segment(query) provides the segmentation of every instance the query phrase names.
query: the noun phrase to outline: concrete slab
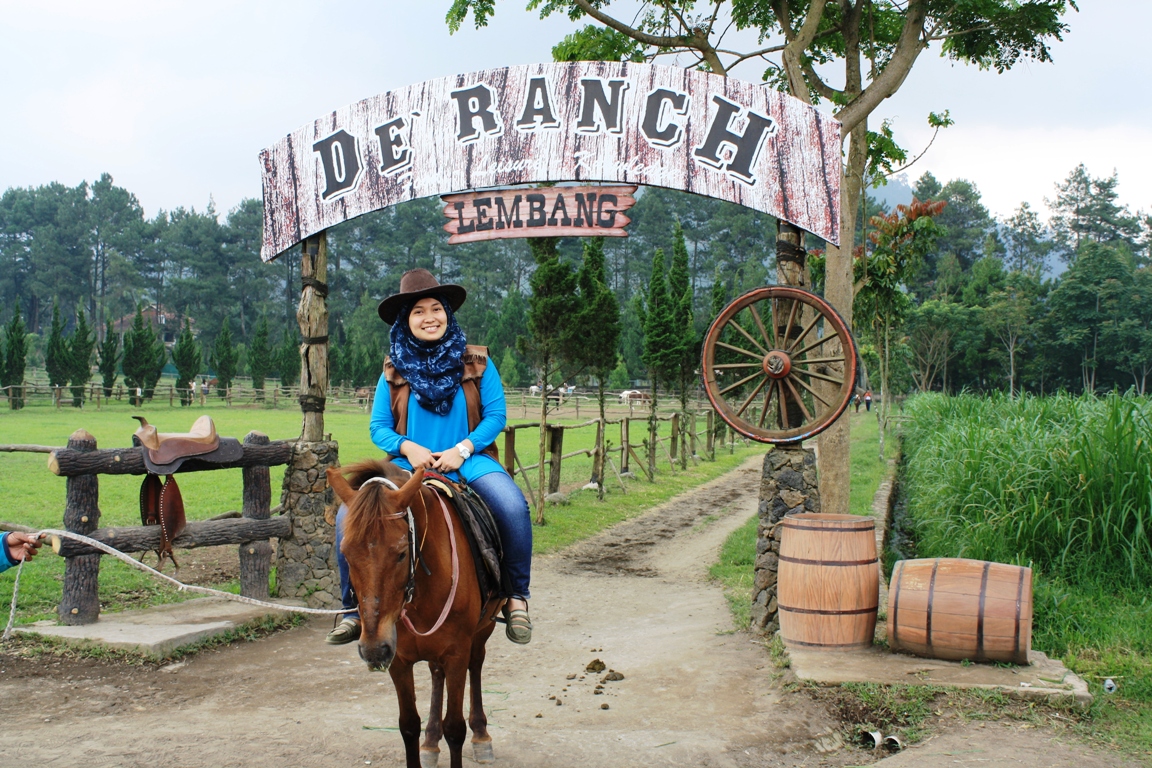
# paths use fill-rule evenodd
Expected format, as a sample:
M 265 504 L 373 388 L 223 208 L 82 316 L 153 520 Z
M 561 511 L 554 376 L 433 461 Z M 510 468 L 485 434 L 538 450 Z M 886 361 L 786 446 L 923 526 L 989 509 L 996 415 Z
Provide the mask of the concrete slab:
M 283 611 L 240 603 L 216 597 L 206 597 L 144 609 L 105 614 L 94 624 L 78 626 L 60 626 L 51 621 L 38 622 L 16 630 L 23 633 L 55 638 L 80 644 L 96 644 L 118 649 L 133 651 L 162 659 L 177 649 L 229 631 L 241 625 L 272 615 L 282 615 Z M 304 605 L 299 601 L 273 601 L 285 605 Z
M 974 664 L 922 658 L 889 652 L 879 646 L 871 649 L 837 652 L 791 648 L 787 650 L 793 672 L 797 678 L 823 685 L 837 685 L 848 682 L 869 682 L 885 684 L 930 685 L 999 690 L 1016 697 L 1086 707 L 1093 701 L 1086 682 L 1069 670 L 1058 660 L 1048 658 L 1044 653 L 1033 651 L 1029 654 L 1030 665 L 1026 667 L 1000 667 L 989 664 Z

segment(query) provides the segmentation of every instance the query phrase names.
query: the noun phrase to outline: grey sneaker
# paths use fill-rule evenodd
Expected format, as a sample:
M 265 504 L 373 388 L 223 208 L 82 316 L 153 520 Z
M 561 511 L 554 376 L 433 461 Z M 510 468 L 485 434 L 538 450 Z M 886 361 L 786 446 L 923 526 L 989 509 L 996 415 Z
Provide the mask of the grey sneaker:
M 361 632 L 361 624 L 359 618 L 346 617 L 332 630 L 326 635 L 325 642 L 332 645 L 341 645 L 353 642 L 359 639 Z

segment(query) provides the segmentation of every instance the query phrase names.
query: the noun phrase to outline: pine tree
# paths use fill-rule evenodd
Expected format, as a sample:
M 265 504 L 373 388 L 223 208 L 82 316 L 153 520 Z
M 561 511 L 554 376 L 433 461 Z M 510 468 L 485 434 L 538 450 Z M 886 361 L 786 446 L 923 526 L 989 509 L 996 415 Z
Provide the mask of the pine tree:
M 266 316 L 262 316 L 254 333 L 248 353 L 248 366 L 253 388 L 258 391 L 257 400 L 263 400 L 264 396 L 265 378 L 271 371 L 273 366 L 272 353 L 269 343 L 269 330 Z
M 202 350 L 193 337 L 188 320 L 186 320 L 184 327 L 177 341 L 172 350 L 172 359 L 177 371 L 176 389 L 180 392 L 181 406 L 187 406 L 193 404 L 193 397 L 191 385 L 202 368 Z
M 23 386 L 28 347 L 27 342 L 27 332 L 21 316 L 20 306 L 17 301 L 13 316 L 5 330 L 5 346 L 3 358 L 0 362 L 0 386 L 7 387 L 8 400 L 10 409 L 18 410 L 24 407 Z
M 52 323 L 45 351 L 45 364 L 50 386 L 55 388 L 67 385 L 72 363 L 69 358 L 68 344 L 63 332 L 64 328 L 58 303 L 54 302 Z
M 143 403 L 143 391 L 152 366 L 153 356 L 151 337 L 153 336 L 150 329 L 146 327 L 142 312 L 142 308 L 138 306 L 131 330 L 124 334 L 122 366 L 124 377 L 124 384 L 130 394 L 130 403 L 138 408 Z
M 119 354 L 120 337 L 114 332 L 113 321 L 107 320 L 104 338 L 98 348 L 98 369 L 101 375 L 103 392 L 106 399 L 111 397 L 116 378 Z
M 693 307 L 694 298 L 689 271 L 688 254 L 682 228 L 678 220 L 674 228 L 673 255 L 668 277 L 669 296 L 672 312 L 672 325 L 676 350 L 678 358 L 672 380 L 676 385 L 681 407 L 680 434 L 672 437 L 680 440 L 680 463 L 683 470 L 687 463 L 689 421 L 688 416 L 688 405 L 689 393 L 693 383 L 696 364 L 699 354 Z
M 657 248 L 654 255 L 652 275 L 646 300 L 644 323 L 645 334 L 643 360 L 649 371 L 652 392 L 649 425 L 649 447 L 648 454 L 649 476 L 654 478 L 656 449 L 658 392 L 660 383 L 669 381 L 676 373 L 681 357 L 673 322 L 673 307 L 669 297 L 665 269 L 665 257 L 663 249 Z
M 152 330 L 150 325 L 145 328 L 142 340 L 146 354 L 147 365 L 144 381 L 144 398 L 149 401 L 153 398 L 155 389 L 168 359 L 168 353 L 161 336 Z
M 224 398 L 234 378 L 237 374 L 238 355 L 233 343 L 228 318 L 225 317 L 220 331 L 215 340 L 212 356 L 212 364 L 216 374 L 218 394 Z
M 605 391 L 608 380 L 617 363 L 620 334 L 619 305 L 614 293 L 606 285 L 603 237 L 584 240 L 583 262 L 577 277 L 581 302 L 575 325 L 581 329 L 579 344 L 576 350 L 578 361 L 597 379 L 600 420 L 597 431 L 597 447 L 594 462 L 592 482 L 597 484 L 599 497 L 603 499 L 605 451 L 604 440 L 605 416 Z
M 78 309 L 76 326 L 70 341 L 68 350 L 71 367 L 69 375 L 72 392 L 73 407 L 82 407 L 84 395 L 84 390 L 91 378 L 91 360 L 95 342 L 95 334 L 93 329 L 89 326 L 83 309 Z
M 569 264 L 560 261 L 556 238 L 534 238 L 528 242 L 537 266 L 529 282 L 533 292 L 529 300 L 528 326 L 529 334 L 523 349 L 540 371 L 542 391 L 539 448 L 539 479 L 536 524 L 544 525 L 543 497 L 545 493 L 547 418 L 547 388 L 562 363 L 571 359 L 574 339 L 582 332 L 574 321 L 579 304 L 576 288 L 576 276 Z
M 293 386 L 298 380 L 301 364 L 297 335 L 286 329 L 283 334 L 281 342 L 276 353 L 276 366 L 280 376 L 281 386 L 285 388 Z

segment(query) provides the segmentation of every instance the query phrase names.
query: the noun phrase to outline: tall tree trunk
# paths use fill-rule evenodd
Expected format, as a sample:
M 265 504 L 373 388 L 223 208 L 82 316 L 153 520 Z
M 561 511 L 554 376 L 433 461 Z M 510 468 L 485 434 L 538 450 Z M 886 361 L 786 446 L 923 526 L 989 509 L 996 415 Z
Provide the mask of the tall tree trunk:
M 824 297 L 840 314 L 851 328 L 853 311 L 853 251 L 856 213 L 862 191 L 862 178 L 867 158 L 866 134 L 868 124 L 862 120 L 851 133 L 848 160 L 841 182 L 840 203 L 841 219 L 840 224 L 841 242 L 839 246 L 828 245 Z M 850 484 L 850 419 L 840 418 L 818 436 L 819 456 L 819 488 L 822 513 L 847 514 L 849 510 Z M 833 342 L 828 345 L 828 356 L 834 356 L 839 345 Z

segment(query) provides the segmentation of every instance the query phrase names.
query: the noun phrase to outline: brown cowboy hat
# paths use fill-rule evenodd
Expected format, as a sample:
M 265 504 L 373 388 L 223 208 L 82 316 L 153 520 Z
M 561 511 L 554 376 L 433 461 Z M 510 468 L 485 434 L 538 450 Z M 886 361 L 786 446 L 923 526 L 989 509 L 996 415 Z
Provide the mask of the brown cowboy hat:
M 418 268 L 404 273 L 401 278 L 399 292 L 384 299 L 378 306 L 378 312 L 382 320 L 390 325 L 394 324 L 401 308 L 405 303 L 429 296 L 442 296 L 447 300 L 453 311 L 458 310 L 466 300 L 467 292 L 462 286 L 453 284 L 439 284 L 435 277 L 426 269 Z

